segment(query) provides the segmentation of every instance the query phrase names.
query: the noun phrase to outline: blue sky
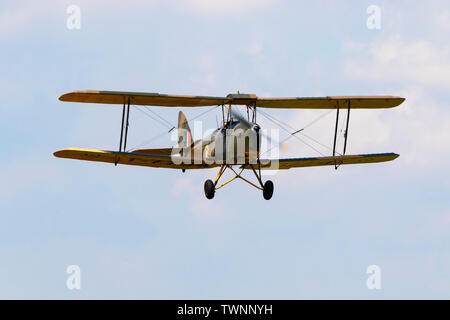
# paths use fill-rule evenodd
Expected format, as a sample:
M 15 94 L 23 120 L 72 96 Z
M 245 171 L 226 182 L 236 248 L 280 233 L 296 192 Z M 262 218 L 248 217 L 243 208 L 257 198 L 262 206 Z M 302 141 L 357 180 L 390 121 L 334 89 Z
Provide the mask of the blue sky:
M 0 298 L 193 298 L 361 298 L 365 299 L 420 298 L 449 298 L 450 252 L 449 148 L 450 28 L 450 8 L 447 1 L 324 1 L 308 2 L 272 0 L 209 1 L 197 0 L 163 1 L 80 1 L 3 1 L 0 5 L 0 53 L 2 98 L 0 124 L 3 143 L 0 152 Z M 215 176 L 216 170 L 186 172 L 82 162 L 55 158 L 52 152 L 69 147 L 112 149 L 118 148 L 121 107 L 114 106 L 63 103 L 57 100 L 62 93 L 86 89 L 115 90 L 222 96 L 238 90 L 263 96 L 299 96 L 391 94 L 406 97 L 407 101 L 394 110 L 355 111 L 351 117 L 348 153 L 396 152 L 402 155 L 393 162 L 373 165 L 289 170 L 271 177 L 276 187 L 272 201 L 264 201 L 260 193 L 239 181 L 220 190 L 213 201 L 205 200 L 202 182 Z M 164 134 L 145 147 L 163 147 L 172 144 L 166 128 L 132 109 L 129 146 L 138 145 L 155 136 Z M 315 119 L 322 112 L 270 110 L 270 114 L 298 128 Z M 308 134 L 330 146 L 333 136 L 333 115 L 328 116 L 307 130 Z M 82 290 L 66 289 L 66 267 L 75 264 L 81 267 Z M 374 264 L 380 266 L 382 290 L 366 289 L 366 267 Z M 66 8 L 73 3 L 81 8 L 81 30 L 68 30 Z M 367 29 L 367 6 L 374 4 L 381 8 L 381 30 Z M 283 157 L 319 155 L 293 139 Z M 178 109 L 154 108 L 156 112 L 175 125 Z M 203 117 L 205 128 L 214 127 L 216 114 L 214 110 Z M 184 108 L 188 120 L 206 110 Z M 262 125 L 269 129 L 272 124 L 260 117 Z

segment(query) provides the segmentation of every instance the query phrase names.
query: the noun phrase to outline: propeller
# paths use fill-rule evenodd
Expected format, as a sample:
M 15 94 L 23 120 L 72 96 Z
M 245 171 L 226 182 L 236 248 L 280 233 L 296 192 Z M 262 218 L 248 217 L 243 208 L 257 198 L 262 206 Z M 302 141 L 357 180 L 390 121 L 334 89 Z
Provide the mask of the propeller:
M 264 132 L 260 132 L 261 128 L 258 124 L 249 122 L 248 120 L 244 118 L 241 114 L 236 112 L 232 109 L 228 112 L 230 112 L 234 119 L 236 119 L 245 124 L 252 129 L 257 133 L 257 147 L 258 153 L 260 148 L 259 141 L 260 135 L 264 136 L 267 141 L 268 141 L 269 145 L 272 145 L 272 140 L 268 135 L 263 133 Z M 279 149 L 283 151 L 284 153 L 287 149 L 287 144 L 282 144 L 278 142 L 277 144 L 278 144 Z

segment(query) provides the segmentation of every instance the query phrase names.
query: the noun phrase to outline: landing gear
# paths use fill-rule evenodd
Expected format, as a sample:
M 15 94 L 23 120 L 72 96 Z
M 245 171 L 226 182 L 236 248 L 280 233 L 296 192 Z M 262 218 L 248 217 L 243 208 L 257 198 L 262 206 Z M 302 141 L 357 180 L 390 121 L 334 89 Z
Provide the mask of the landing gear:
M 268 180 L 263 184 L 262 182 L 260 170 L 256 171 L 253 165 L 251 163 L 245 167 L 241 167 L 241 171 L 236 172 L 231 165 L 222 165 L 216 178 L 215 182 L 209 179 L 205 181 L 204 185 L 204 189 L 205 195 L 207 199 L 214 199 L 215 191 L 221 188 L 230 182 L 238 178 L 244 181 L 263 192 L 264 199 L 268 200 L 272 198 L 274 186 L 272 181 Z M 258 181 L 259 185 L 256 184 L 248 180 L 241 175 L 245 168 L 250 168 L 254 173 Z M 230 179 L 222 184 L 218 185 L 219 180 L 227 168 L 233 172 L 236 175 Z
M 267 180 L 264 184 L 263 189 L 263 195 L 264 199 L 269 200 L 270 200 L 273 194 L 274 188 L 273 182 L 271 180 Z
M 213 181 L 209 179 L 205 181 L 204 185 L 204 189 L 205 195 L 207 199 L 213 199 L 215 194 L 215 185 Z

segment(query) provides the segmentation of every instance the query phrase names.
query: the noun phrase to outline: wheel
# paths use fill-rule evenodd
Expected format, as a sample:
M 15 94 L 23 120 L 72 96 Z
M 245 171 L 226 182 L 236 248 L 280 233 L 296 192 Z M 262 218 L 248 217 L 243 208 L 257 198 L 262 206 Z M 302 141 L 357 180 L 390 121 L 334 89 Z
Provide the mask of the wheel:
M 265 182 L 263 189 L 263 195 L 264 199 L 269 200 L 270 200 L 273 194 L 274 188 L 273 182 L 269 180 Z
M 204 189 L 205 195 L 207 199 L 212 199 L 214 198 L 215 190 L 215 186 L 213 182 L 214 181 L 207 179 L 204 184 Z

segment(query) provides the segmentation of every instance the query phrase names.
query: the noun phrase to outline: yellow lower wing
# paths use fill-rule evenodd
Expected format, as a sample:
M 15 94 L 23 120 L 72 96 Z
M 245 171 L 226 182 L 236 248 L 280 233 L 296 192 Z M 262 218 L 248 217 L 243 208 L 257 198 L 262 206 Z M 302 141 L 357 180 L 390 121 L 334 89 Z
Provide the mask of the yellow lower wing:
M 180 161 L 174 162 L 170 155 L 158 154 L 151 154 L 132 152 L 125 152 L 107 151 L 71 148 L 57 151 L 54 154 L 55 157 L 90 161 L 112 163 L 160 168 L 183 169 L 204 169 L 218 166 L 215 164 L 198 163 L 187 164 Z M 149 149 L 144 151 L 149 151 Z
M 326 166 L 330 165 L 353 164 L 373 163 L 389 161 L 396 159 L 399 155 L 394 153 L 383 153 L 379 154 L 369 154 L 353 155 L 321 157 L 302 158 L 282 159 L 261 160 L 261 169 L 287 169 L 301 167 Z M 245 169 L 251 169 L 250 165 L 244 165 Z
M 123 152 L 81 149 L 72 148 L 57 151 L 53 154 L 57 157 L 81 160 L 142 166 L 162 168 L 181 169 L 205 169 L 220 166 L 219 164 L 208 162 L 195 163 L 190 160 L 191 164 L 185 162 L 181 163 L 180 158 L 165 154 L 148 154 L 153 150 L 165 150 L 160 153 L 167 153 L 167 149 L 144 149 L 133 152 Z M 332 165 L 350 164 L 373 163 L 389 161 L 396 159 L 399 155 L 394 153 L 384 153 L 380 154 L 370 154 L 322 157 L 282 159 L 261 160 L 261 169 L 287 169 L 301 167 L 323 166 Z M 250 165 L 246 164 L 241 166 L 242 168 L 251 169 Z M 174 159 L 179 161 L 173 161 Z

